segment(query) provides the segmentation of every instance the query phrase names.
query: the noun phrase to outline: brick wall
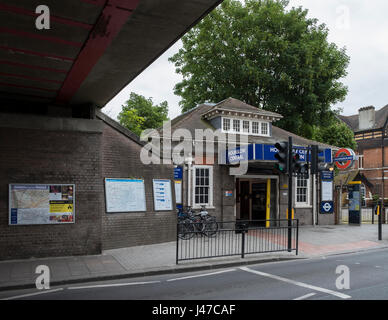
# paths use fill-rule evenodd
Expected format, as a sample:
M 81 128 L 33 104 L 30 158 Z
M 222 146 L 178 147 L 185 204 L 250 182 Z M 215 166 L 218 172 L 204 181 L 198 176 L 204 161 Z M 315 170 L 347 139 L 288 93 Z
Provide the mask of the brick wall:
M 103 131 L 102 154 L 102 174 L 103 178 L 140 178 L 145 180 L 146 206 L 146 212 L 110 213 L 103 213 L 102 228 L 103 249 L 108 249 L 173 241 L 176 239 L 176 216 L 175 205 L 172 211 L 154 211 L 152 179 L 162 178 L 171 180 L 173 198 L 175 200 L 173 180 L 173 165 L 144 165 L 140 160 L 140 151 L 142 146 L 137 143 L 105 122 Z
M 0 260 L 20 258 L 54 256 L 97 254 L 101 252 L 101 219 L 103 200 L 103 190 L 101 180 L 101 168 L 100 155 L 102 134 L 97 132 L 55 131 L 0 127 L 0 148 L 1 152 L 0 163 Z M 60 225 L 24 225 L 8 226 L 8 187 L 9 183 L 28 183 L 45 184 L 52 183 L 75 184 L 75 215 L 76 223 Z

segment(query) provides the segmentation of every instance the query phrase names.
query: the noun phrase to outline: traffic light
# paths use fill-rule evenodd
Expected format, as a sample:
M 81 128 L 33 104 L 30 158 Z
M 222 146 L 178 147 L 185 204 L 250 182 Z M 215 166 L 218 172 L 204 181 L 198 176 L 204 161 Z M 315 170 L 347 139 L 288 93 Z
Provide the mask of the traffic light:
M 319 154 L 324 153 L 324 148 L 322 148 L 317 145 L 312 145 L 311 148 L 311 172 L 312 174 L 316 174 L 327 169 L 328 165 L 325 161 L 325 157 L 324 156 L 320 156 Z
M 296 173 L 300 170 L 301 166 L 301 163 L 299 162 L 300 158 L 300 155 L 298 153 L 292 152 L 292 161 L 291 165 L 292 167 L 290 171 L 290 172 L 295 173 Z
M 292 155 L 292 170 L 291 170 L 294 174 L 302 176 L 305 178 L 308 178 L 309 171 L 309 167 L 308 162 L 304 163 L 303 164 L 300 160 L 300 155 L 297 153 L 293 152 Z
M 283 173 L 286 174 L 288 173 L 289 147 L 288 142 L 277 142 L 275 145 L 278 151 L 275 155 L 275 158 L 279 161 L 276 165 L 276 169 L 277 169 Z

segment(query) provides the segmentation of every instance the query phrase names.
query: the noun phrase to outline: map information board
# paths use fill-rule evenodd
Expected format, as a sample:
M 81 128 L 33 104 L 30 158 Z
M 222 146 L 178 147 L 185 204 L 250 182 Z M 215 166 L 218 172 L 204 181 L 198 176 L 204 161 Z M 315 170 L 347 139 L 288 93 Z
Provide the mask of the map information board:
M 44 224 L 55 224 L 74 223 L 75 217 L 75 184 L 9 184 L 9 225 L 21 225 Z
M 145 193 L 144 180 L 140 179 L 131 179 L 127 178 L 123 179 L 115 178 L 105 178 L 105 187 L 106 209 L 107 213 L 130 212 L 135 212 L 146 211 L 146 204 Z
M 171 181 L 166 179 L 155 179 L 154 178 L 153 183 L 154 205 L 155 211 L 165 211 L 172 210 L 172 200 Z

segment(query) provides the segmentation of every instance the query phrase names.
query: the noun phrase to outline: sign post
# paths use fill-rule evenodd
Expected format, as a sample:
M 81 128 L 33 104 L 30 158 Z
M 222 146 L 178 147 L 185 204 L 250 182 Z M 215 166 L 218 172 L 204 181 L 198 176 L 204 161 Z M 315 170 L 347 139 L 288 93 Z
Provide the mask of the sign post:
M 357 225 L 361 225 L 361 193 L 360 191 L 361 181 L 351 181 L 353 182 L 349 182 L 348 188 L 349 198 L 349 224 Z

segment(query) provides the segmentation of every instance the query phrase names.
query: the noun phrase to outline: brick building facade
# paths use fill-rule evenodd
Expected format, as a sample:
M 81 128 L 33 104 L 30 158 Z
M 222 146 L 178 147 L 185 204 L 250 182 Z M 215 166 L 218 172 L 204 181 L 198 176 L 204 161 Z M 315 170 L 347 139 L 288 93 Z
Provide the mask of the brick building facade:
M 388 175 L 385 171 L 388 166 L 388 142 L 386 138 L 387 134 L 388 105 L 376 111 L 372 105 L 368 107 L 360 108 L 358 114 L 349 116 L 338 116 L 354 133 L 355 139 L 357 143 L 357 150 L 358 160 L 353 170 L 357 170 L 367 180 L 363 185 L 364 194 L 367 205 L 372 205 L 374 195 L 385 199 L 385 204 L 387 207 L 388 189 Z M 384 188 L 381 182 L 384 181 Z
M 176 226 L 175 207 L 172 211 L 155 212 L 153 208 L 152 178 L 173 179 L 173 165 L 144 165 L 140 162 L 139 153 L 142 145 L 137 136 L 130 132 L 108 117 L 98 112 L 96 119 L 59 118 L 5 114 L 0 115 L 0 147 L 3 155 L 0 159 L 0 260 L 33 257 L 99 254 L 105 249 L 171 241 L 175 238 Z M 9 225 L 9 194 L 8 187 L 10 183 L 35 184 L 75 184 L 75 222 L 70 224 L 30 225 Z M 104 181 L 106 177 L 115 178 L 135 177 L 145 179 L 146 203 L 147 212 L 105 213 Z

